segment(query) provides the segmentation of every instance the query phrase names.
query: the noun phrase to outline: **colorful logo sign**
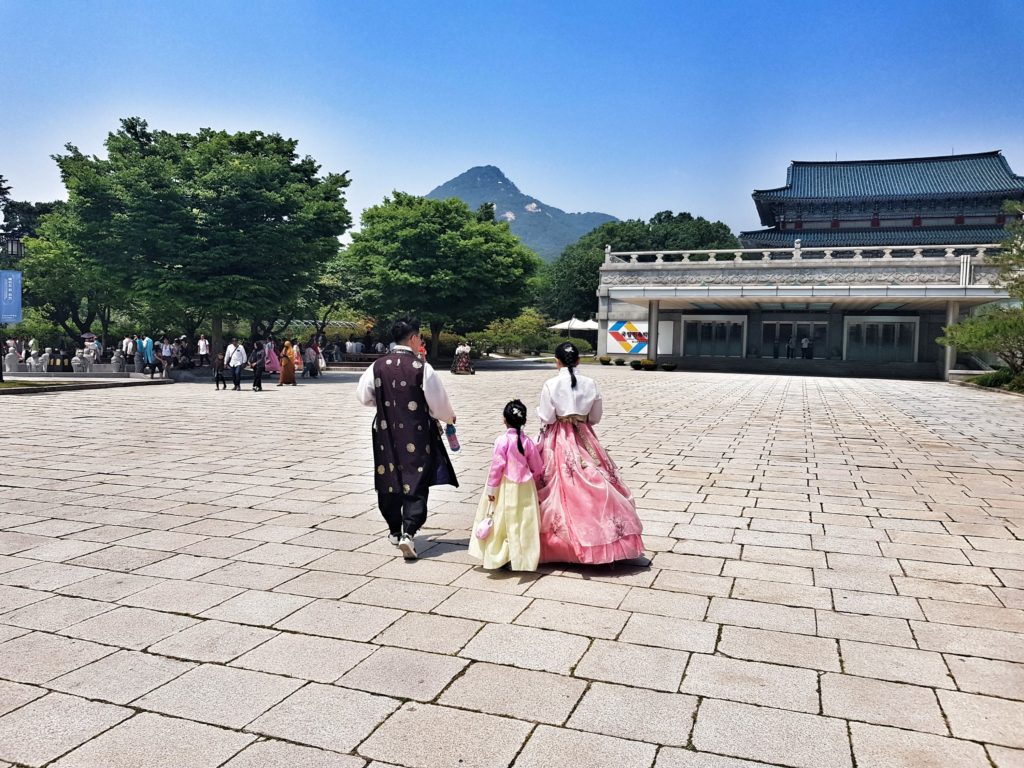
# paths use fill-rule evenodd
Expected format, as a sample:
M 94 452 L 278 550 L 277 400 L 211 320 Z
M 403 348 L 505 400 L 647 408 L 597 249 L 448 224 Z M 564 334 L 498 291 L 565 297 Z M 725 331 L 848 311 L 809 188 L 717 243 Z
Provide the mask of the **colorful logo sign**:
M 17 271 L 0 270 L 0 323 L 17 323 L 22 321 L 22 280 L 21 272 Z
M 648 340 L 647 323 L 643 322 L 623 321 L 616 321 L 608 327 L 608 352 L 620 351 L 626 354 L 643 354 L 647 351 Z

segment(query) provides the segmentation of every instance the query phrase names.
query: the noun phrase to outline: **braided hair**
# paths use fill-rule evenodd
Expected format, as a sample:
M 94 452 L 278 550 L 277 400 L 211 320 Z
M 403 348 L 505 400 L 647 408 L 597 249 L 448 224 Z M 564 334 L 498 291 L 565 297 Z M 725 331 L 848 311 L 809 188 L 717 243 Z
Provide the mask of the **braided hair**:
M 556 347 L 554 352 L 556 359 L 560 361 L 569 371 L 571 379 L 571 387 L 576 389 L 577 381 L 574 369 L 578 365 L 580 357 L 579 351 L 575 345 L 570 342 L 564 342 Z
M 522 442 L 521 428 L 525 425 L 527 410 L 525 405 L 520 400 L 516 399 L 507 403 L 504 409 L 503 416 L 509 427 L 515 429 L 517 434 L 517 446 L 520 453 L 525 454 L 524 448 Z

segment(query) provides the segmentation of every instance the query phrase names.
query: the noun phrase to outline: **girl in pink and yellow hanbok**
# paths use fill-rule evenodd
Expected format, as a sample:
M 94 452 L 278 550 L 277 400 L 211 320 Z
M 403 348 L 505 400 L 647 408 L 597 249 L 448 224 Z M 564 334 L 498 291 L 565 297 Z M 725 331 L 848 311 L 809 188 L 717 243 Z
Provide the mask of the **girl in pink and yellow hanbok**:
M 543 469 L 540 454 L 534 442 L 521 431 L 526 422 L 526 407 L 519 399 L 506 404 L 503 414 L 507 431 L 495 441 L 491 466 L 486 488 L 479 505 L 470 540 L 469 555 L 482 561 L 484 569 L 498 569 L 509 563 L 513 571 L 536 571 L 540 555 L 538 495 L 536 487 Z M 477 532 L 483 530 L 483 539 Z
M 642 525 L 637 515 L 632 495 L 621 479 L 618 469 L 598 440 L 592 427 L 599 422 L 602 415 L 602 399 L 595 380 L 575 373 L 580 354 L 572 343 L 566 342 L 555 348 L 558 375 L 547 381 L 543 387 L 537 413 L 544 426 L 539 446 L 544 463 L 543 485 L 539 492 L 541 515 L 541 562 L 598 564 L 638 558 L 643 556 Z

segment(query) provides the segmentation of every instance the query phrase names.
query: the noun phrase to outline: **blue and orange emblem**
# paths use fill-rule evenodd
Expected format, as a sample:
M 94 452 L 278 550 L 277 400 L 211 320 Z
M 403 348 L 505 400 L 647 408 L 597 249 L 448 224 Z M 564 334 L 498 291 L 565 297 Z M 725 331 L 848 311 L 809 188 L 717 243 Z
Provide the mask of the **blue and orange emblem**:
M 617 321 L 608 327 L 609 343 L 610 348 L 613 342 L 619 346 L 624 354 L 641 354 L 645 352 L 648 344 L 648 336 L 646 330 L 640 330 L 632 321 Z

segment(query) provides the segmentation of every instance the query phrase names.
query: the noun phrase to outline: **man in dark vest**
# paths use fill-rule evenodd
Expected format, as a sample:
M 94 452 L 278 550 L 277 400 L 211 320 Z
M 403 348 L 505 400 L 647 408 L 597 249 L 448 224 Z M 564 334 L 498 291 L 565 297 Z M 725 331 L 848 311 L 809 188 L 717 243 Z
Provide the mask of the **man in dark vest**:
M 429 488 L 435 485 L 459 485 L 444 445 L 438 421 L 454 425 L 456 417 L 443 385 L 433 368 L 415 352 L 422 345 L 419 320 L 405 318 L 395 322 L 391 333 L 395 346 L 393 350 L 375 361 L 363 374 L 357 388 L 357 398 L 362 404 L 377 408 L 372 427 L 375 486 L 380 510 L 389 527 L 389 541 L 399 547 L 407 560 L 416 559 L 415 534 L 426 520 Z

